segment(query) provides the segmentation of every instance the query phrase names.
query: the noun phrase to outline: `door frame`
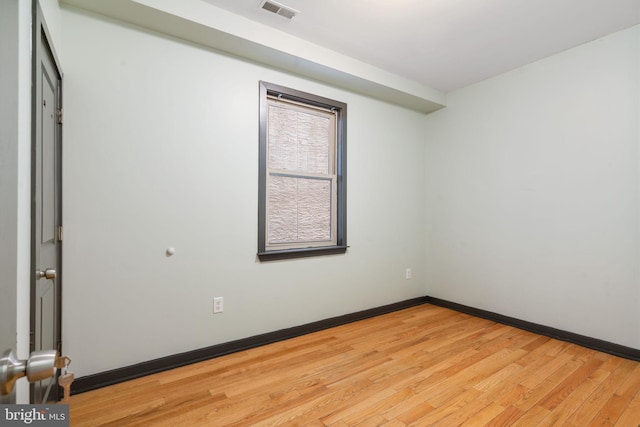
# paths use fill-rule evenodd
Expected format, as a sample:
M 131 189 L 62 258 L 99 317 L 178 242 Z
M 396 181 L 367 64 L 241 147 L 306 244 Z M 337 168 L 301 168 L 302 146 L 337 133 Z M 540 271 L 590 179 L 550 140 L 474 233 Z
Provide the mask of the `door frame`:
M 40 45 L 45 46 L 58 75 L 58 90 L 56 102 L 58 108 L 62 108 L 63 76 L 61 65 L 52 42 L 52 38 L 46 24 L 39 0 L 32 0 L 32 82 L 31 105 L 31 240 L 30 305 L 29 347 L 31 353 L 35 348 L 36 300 L 36 238 L 36 169 L 37 125 L 39 104 L 37 105 L 38 90 L 39 66 L 41 52 Z M 62 347 L 62 238 L 61 232 L 62 220 L 62 127 L 61 122 L 56 128 L 56 138 L 58 143 L 55 147 L 55 176 L 57 188 L 56 201 L 56 215 L 58 219 L 56 234 L 57 259 L 55 268 L 57 273 L 55 284 L 57 290 L 56 303 L 55 335 L 56 349 L 61 355 Z M 34 401 L 35 389 L 34 384 L 30 384 L 30 403 L 42 403 Z M 58 386 L 51 390 L 52 397 L 57 397 Z

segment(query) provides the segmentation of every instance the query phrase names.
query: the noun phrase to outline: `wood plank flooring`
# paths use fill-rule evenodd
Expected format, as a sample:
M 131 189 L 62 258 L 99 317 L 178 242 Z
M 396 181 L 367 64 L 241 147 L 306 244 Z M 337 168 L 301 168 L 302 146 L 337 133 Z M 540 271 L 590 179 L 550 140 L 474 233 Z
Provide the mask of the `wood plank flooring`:
M 337 426 L 557 426 L 577 427 L 610 425 L 636 427 L 640 425 L 640 363 L 620 358 L 432 305 L 423 305 L 161 373 L 74 396 L 70 401 L 71 426 Z

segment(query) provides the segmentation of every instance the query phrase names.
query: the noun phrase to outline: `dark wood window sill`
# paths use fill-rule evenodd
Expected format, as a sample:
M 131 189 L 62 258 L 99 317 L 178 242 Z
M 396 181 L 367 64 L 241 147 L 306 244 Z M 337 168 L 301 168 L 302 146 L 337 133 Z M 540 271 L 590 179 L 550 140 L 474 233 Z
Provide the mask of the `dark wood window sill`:
M 304 248 L 298 249 L 276 250 L 261 252 L 257 254 L 260 261 L 267 261 L 289 259 L 307 257 L 327 255 L 342 254 L 346 253 L 348 246 L 331 246 L 329 247 L 324 247 Z

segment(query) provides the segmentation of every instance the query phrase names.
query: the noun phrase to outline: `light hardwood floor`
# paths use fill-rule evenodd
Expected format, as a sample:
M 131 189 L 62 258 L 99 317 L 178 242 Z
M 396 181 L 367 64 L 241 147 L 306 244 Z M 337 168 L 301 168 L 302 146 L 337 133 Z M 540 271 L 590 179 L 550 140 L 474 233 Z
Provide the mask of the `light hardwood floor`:
M 71 426 L 264 426 L 285 425 L 308 426 L 485 426 L 571 426 L 610 425 L 636 427 L 640 425 L 640 363 L 620 358 L 432 305 L 423 305 L 218 358 L 74 396 L 70 401 Z

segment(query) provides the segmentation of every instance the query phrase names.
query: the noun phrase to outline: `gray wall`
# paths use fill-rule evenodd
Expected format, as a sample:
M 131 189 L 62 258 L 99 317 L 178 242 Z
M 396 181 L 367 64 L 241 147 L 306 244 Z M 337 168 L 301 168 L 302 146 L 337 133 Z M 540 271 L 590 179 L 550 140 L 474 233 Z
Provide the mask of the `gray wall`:
M 145 31 L 70 10 L 62 10 L 63 60 L 65 71 L 64 179 L 65 269 L 63 327 L 65 346 L 73 359 L 75 372 L 79 376 L 383 305 L 424 295 L 424 144 L 421 133 L 424 115 Z M 348 103 L 348 253 L 344 255 L 266 263 L 257 262 L 258 138 L 258 80 L 264 80 Z M 217 295 L 225 298 L 225 313 L 212 316 L 212 300 Z M 174 246 L 176 255 L 167 259 L 165 249 Z M 406 267 L 413 268 L 413 279 L 405 280 Z
M 427 291 L 429 295 L 640 349 L 639 210 L 640 178 L 640 26 L 608 36 L 448 95 L 448 107 L 425 118 L 428 216 Z

